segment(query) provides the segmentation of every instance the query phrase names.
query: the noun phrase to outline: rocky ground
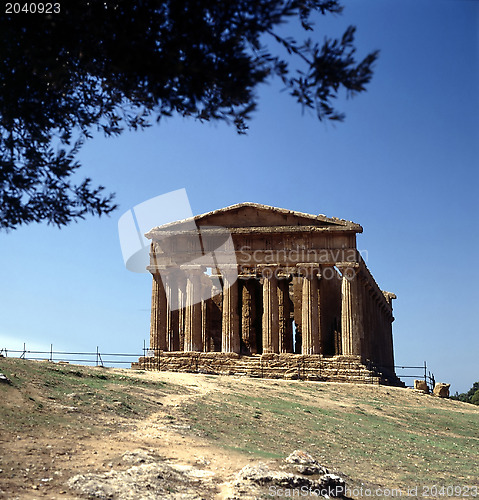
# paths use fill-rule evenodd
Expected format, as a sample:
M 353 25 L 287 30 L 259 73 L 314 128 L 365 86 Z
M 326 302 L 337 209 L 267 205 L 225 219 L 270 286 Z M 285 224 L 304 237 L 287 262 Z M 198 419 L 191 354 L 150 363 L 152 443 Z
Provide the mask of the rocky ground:
M 155 392 L 142 394 L 151 400 L 158 410 L 149 412 L 148 417 L 125 416 L 120 410 L 129 403 L 119 400 L 107 401 L 101 397 L 102 390 L 98 389 L 96 394 L 84 387 L 79 392 L 65 392 L 63 397 L 48 395 L 49 391 L 42 392 L 46 375 L 42 372 L 32 372 L 20 365 L 8 378 L 4 376 L 0 387 L 5 397 L 3 424 L 10 419 L 15 433 L 8 424 L 0 436 L 2 451 L 0 459 L 0 498 L 13 499 L 63 498 L 146 499 L 240 499 L 266 498 L 271 491 L 303 487 L 310 491 L 343 485 L 342 480 L 330 474 L 305 452 L 298 452 L 284 463 L 278 460 L 261 461 L 230 450 L 225 450 L 195 434 L 188 424 L 179 423 L 174 416 L 186 401 L 201 397 L 215 389 L 215 384 L 205 378 L 189 374 L 175 374 L 171 377 L 181 390 L 169 390 L 164 394 Z M 167 374 L 142 373 L 142 383 L 168 378 Z M 133 372 L 126 370 L 109 370 L 106 381 L 110 376 L 135 377 Z M 94 399 L 87 407 L 84 403 L 83 396 L 86 389 Z M 93 369 L 80 368 L 81 380 Z M 128 386 L 122 390 L 135 391 L 140 389 Z M 58 370 L 72 371 L 72 367 L 62 367 Z M 50 363 L 46 370 L 55 370 Z M 27 384 L 22 378 L 30 377 Z
M 246 466 L 223 483 L 219 483 L 219 478 L 213 471 L 188 465 L 171 463 L 149 452 L 141 449 L 125 453 L 122 458 L 126 462 L 133 465 L 125 470 L 102 473 L 79 474 L 69 479 L 67 483 L 71 489 L 89 498 L 107 498 L 155 500 L 159 498 L 186 499 L 198 500 L 218 497 L 227 500 L 252 500 L 274 496 L 292 496 L 294 489 L 304 497 L 326 497 L 345 498 L 346 485 L 341 477 L 331 474 L 310 455 L 298 449 L 283 461 L 260 462 Z
M 431 476 L 434 463 L 432 452 L 437 448 L 444 460 L 434 477 L 459 477 L 470 485 L 477 482 L 478 449 L 471 440 L 479 442 L 479 410 L 472 405 L 435 398 L 404 389 L 259 380 L 229 377 L 215 377 L 184 373 L 157 373 L 69 366 L 0 358 L 0 370 L 7 378 L 0 385 L 0 498 L 13 499 L 109 498 L 116 499 L 252 499 L 289 497 L 293 491 L 315 498 L 319 494 L 344 496 L 344 487 L 399 485 L 408 466 L 417 467 L 421 463 L 429 464 Z M 417 435 L 407 428 L 404 435 L 417 439 L 424 433 L 433 446 L 420 457 L 409 449 L 401 449 L 402 435 L 365 435 L 364 431 L 393 433 L 400 421 L 397 409 L 407 405 L 412 408 L 407 420 L 429 405 L 442 429 L 418 429 Z M 387 441 L 383 450 L 392 457 L 386 462 L 378 456 L 368 458 L 369 449 L 379 449 L 382 441 L 395 438 L 391 447 Z M 340 434 L 321 433 L 318 425 L 332 421 Z M 456 442 L 463 447 L 452 453 L 446 450 Z M 355 448 L 345 452 L 344 442 L 352 442 Z M 466 441 L 460 434 L 465 426 L 469 426 Z M 432 438 L 442 433 L 447 437 L 438 441 Z M 360 428 L 361 422 L 368 422 L 368 427 Z

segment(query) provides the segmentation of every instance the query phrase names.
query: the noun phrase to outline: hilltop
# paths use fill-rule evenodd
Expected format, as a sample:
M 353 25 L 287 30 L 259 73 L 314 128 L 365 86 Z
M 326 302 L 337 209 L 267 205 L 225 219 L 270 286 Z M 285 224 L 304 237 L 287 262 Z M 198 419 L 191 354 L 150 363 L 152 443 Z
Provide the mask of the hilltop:
M 163 496 L 175 498 L 234 498 L 232 482 L 242 468 L 260 463 L 280 467 L 283 459 L 296 449 L 308 452 L 322 465 L 342 477 L 350 488 L 398 488 L 402 491 L 418 486 L 419 494 L 424 486 L 473 487 L 479 484 L 479 407 L 456 401 L 438 398 L 407 389 L 385 386 L 274 380 L 99 368 L 0 358 L 0 370 L 11 382 L 0 384 L 0 444 L 2 451 L 0 463 L 0 496 L 7 498 L 85 498 L 85 493 L 102 498 L 121 498 L 114 490 L 101 492 L 94 483 L 116 480 L 125 484 L 137 474 L 148 472 L 162 478 Z M 448 495 L 445 489 L 443 497 L 461 496 L 463 490 Z M 76 488 L 80 483 L 91 490 Z

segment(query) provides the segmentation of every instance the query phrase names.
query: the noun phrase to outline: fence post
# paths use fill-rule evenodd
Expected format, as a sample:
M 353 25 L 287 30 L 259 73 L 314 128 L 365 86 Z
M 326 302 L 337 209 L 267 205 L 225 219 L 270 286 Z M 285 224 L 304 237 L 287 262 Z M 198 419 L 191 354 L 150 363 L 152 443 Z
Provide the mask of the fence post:
M 53 362 L 53 344 L 51 344 L 50 347 L 50 361 Z
M 99 348 L 97 345 L 96 350 L 96 365 L 98 368 L 99 354 Z
M 427 368 L 426 361 L 424 361 L 424 380 L 427 384 Z
M 26 343 L 24 343 L 23 346 L 23 352 L 20 357 L 20 359 L 25 359 L 26 347 Z

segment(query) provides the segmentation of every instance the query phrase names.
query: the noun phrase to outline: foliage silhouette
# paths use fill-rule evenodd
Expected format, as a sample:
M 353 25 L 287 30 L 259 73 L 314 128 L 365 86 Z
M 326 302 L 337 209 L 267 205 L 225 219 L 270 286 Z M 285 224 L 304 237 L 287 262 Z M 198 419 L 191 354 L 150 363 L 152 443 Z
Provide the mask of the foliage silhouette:
M 2 14 L 0 18 L 0 61 L 0 229 L 13 229 L 22 224 L 44 221 L 61 226 L 90 214 L 108 214 L 116 208 L 112 195 L 105 195 L 103 186 L 93 187 L 90 179 L 79 180 L 76 175 L 80 165 L 76 158 L 82 143 L 100 129 L 108 136 L 121 134 L 124 129 L 142 129 L 166 116 L 181 115 L 206 121 L 213 120 L 231 123 L 243 134 L 257 103 L 256 90 L 259 84 L 277 76 L 300 105 L 316 110 L 318 119 L 341 120 L 345 117 L 331 103 L 341 89 L 352 95 L 364 91 L 372 76 L 372 66 L 379 53 L 373 51 L 360 61 L 355 60 L 354 27 L 349 27 L 340 39 L 325 39 L 321 45 L 305 35 L 313 31 L 312 14 L 341 13 L 342 7 L 337 0 L 232 0 L 118 1 L 78 0 L 60 5 L 60 14 Z M 306 39 L 302 42 L 280 34 L 280 26 L 295 19 L 301 22 Z

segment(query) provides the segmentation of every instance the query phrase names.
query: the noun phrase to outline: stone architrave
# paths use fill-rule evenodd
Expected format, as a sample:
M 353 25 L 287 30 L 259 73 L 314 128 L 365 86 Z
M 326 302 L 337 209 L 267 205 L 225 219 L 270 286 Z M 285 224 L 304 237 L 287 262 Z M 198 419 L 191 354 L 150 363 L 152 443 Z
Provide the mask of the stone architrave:
M 240 335 L 238 305 L 238 287 L 237 272 L 226 272 L 223 273 L 223 299 L 222 322 L 222 352 L 240 353 Z
M 167 346 L 167 302 L 165 290 L 161 277 L 159 273 L 153 274 L 152 293 L 151 318 L 150 335 L 150 347 L 154 352 L 155 356 L 158 356 L 161 350 L 165 350 Z
M 266 268 L 263 271 L 263 276 L 262 280 L 263 286 L 263 304 L 262 327 L 262 333 L 263 353 L 279 353 L 279 308 L 277 288 L 277 279 L 274 273 L 274 269 Z

